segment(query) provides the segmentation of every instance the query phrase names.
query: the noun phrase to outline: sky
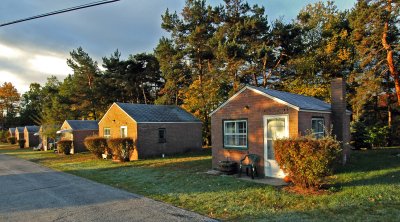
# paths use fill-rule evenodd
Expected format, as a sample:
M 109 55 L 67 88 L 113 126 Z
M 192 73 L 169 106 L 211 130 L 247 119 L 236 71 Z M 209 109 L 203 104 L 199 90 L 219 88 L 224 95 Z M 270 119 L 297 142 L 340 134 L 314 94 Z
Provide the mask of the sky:
M 122 0 L 117 2 L 23 22 L 7 26 L 0 27 L 0 85 L 4 82 L 11 82 L 17 88 L 18 92 L 23 93 L 29 90 L 30 83 L 35 82 L 44 84 L 49 76 L 54 75 L 61 80 L 73 71 L 65 64 L 70 52 L 80 46 L 101 65 L 101 57 L 110 56 L 117 48 L 121 53 L 123 58 L 127 58 L 129 54 L 134 54 L 144 52 L 152 52 L 161 37 L 169 35 L 161 29 L 161 16 L 167 8 L 171 11 L 176 11 L 180 13 L 184 5 L 185 0 Z M 0 9 L 0 24 L 74 6 L 92 2 L 96 0 L 34 0 L 1 0 Z M 295 18 L 299 11 L 308 4 L 317 2 L 319 0 L 249 0 L 249 4 L 263 5 L 270 21 L 280 18 L 288 22 Z M 340 10 L 350 9 L 354 4 L 356 0 L 335 0 L 336 4 Z M 208 3 L 215 5 L 221 3 L 221 0 L 208 0 Z

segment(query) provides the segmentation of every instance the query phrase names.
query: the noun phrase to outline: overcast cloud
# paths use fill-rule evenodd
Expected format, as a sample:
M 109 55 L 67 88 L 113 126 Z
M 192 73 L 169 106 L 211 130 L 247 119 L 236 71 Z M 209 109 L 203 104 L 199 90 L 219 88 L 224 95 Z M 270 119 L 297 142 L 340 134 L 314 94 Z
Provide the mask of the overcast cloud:
M 29 84 L 33 82 L 45 83 L 48 76 L 55 75 L 60 79 L 72 72 L 66 64 L 66 60 L 69 56 L 69 52 L 80 46 L 101 64 L 101 58 L 109 55 L 117 49 L 122 53 L 122 57 L 126 58 L 130 54 L 142 52 L 151 52 L 156 46 L 160 37 L 166 34 L 161 28 L 161 16 L 168 7 L 172 11 L 180 12 L 184 5 L 184 0 L 121 0 L 121 1 L 113 3 L 33 20 L 8 26 L 0 27 L 0 82 L 12 82 L 21 94 L 29 89 Z M 51 0 L 1 0 L 0 9 L 0 24 L 15 20 L 91 2 L 95 0 L 76 0 L 72 1 L 62 0 L 55 1 Z M 265 6 L 270 20 L 282 18 L 286 21 L 294 19 L 299 10 L 309 3 L 318 2 L 314 0 L 303 1 L 299 0 L 265 0 L 257 1 L 253 0 L 248 2 Z M 336 2 L 340 9 L 350 9 L 354 4 L 355 0 L 341 0 Z M 211 0 L 210 3 L 217 4 L 222 1 Z

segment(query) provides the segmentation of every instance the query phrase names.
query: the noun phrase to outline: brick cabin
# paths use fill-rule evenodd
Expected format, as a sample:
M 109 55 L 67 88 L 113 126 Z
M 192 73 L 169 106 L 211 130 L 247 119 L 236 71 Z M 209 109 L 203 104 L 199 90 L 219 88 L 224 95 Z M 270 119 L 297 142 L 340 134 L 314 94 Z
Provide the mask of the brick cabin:
M 258 87 L 246 86 L 211 113 L 212 153 L 212 165 L 214 169 L 218 168 L 219 161 L 228 159 L 239 163 L 240 159 L 247 153 L 257 154 L 260 158 L 257 171 L 260 176 L 264 176 L 281 178 L 285 175 L 274 159 L 273 148 L 273 141 L 275 138 L 290 137 L 295 137 L 307 134 L 311 130 L 318 137 L 322 136 L 327 132 L 332 131 L 336 138 L 346 144 L 350 141 L 350 112 L 346 110 L 345 95 L 345 82 L 341 79 L 335 79 L 332 83 L 332 105 L 312 97 L 305 96 Z M 348 157 L 347 146 L 344 154 L 344 159 Z
M 34 134 L 39 132 L 40 127 L 38 126 L 32 125 L 34 126 L 26 126 L 25 125 L 24 130 L 25 148 L 35 147 L 39 145 L 39 136 Z
M 54 132 L 58 130 L 62 126 L 58 125 L 41 125 L 39 131 L 40 144 L 41 142 L 42 144 L 43 150 L 46 151 L 51 149 L 52 148 L 50 144 L 52 143 L 53 145 L 55 142 L 55 138 L 50 138 L 46 135 L 46 131 L 50 131 Z
M 202 122 L 196 118 L 191 114 L 177 106 L 137 104 L 123 103 L 114 103 L 109 109 L 99 123 L 99 136 L 107 138 L 112 138 L 129 137 L 133 139 L 135 143 L 136 153 L 129 158 L 132 160 L 140 159 L 153 156 L 157 156 L 195 151 L 202 150 Z
M 24 127 L 16 127 L 15 130 L 15 135 L 16 141 L 24 139 Z
M 61 127 L 61 129 L 56 133 L 61 134 L 60 139 L 62 140 L 64 139 L 73 141 L 73 146 L 71 152 L 71 154 L 88 151 L 87 150 L 84 144 L 84 139 L 87 137 L 91 136 L 98 135 L 98 121 L 94 120 L 65 120 Z
M 9 128 L 8 133 L 9 135 L 7 136 L 11 137 L 15 137 L 15 132 L 16 128 Z

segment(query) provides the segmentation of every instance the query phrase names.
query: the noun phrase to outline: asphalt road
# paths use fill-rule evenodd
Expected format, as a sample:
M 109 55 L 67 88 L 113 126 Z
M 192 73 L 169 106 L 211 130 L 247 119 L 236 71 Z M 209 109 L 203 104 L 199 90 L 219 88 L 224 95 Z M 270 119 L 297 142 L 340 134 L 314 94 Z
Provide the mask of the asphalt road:
M 47 168 L 28 161 L 5 155 L 0 155 L 0 221 L 38 221 L 42 222 L 49 221 L 111 221 L 115 222 L 120 221 L 212 221 L 214 220 L 192 212 L 188 211 L 160 202 L 82 178 L 61 172 L 57 172 Z

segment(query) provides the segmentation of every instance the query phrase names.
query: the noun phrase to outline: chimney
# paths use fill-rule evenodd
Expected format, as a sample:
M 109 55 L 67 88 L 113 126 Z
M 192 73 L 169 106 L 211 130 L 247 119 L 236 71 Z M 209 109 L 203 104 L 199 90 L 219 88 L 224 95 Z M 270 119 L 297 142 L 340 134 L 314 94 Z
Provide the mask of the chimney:
M 332 80 L 331 85 L 331 104 L 332 114 L 333 134 L 335 135 L 337 140 L 342 141 L 343 141 L 344 135 L 343 136 L 344 130 L 343 132 L 344 126 L 344 122 L 346 115 L 346 102 L 345 98 L 346 88 L 345 81 L 341 78 L 336 78 Z
M 331 83 L 331 99 L 332 121 L 333 126 L 332 129 L 333 135 L 335 135 L 337 140 L 342 142 L 343 154 L 343 164 L 345 164 L 349 156 L 350 147 L 348 144 L 350 141 L 350 116 L 346 114 L 346 84 L 343 78 L 334 78 Z

